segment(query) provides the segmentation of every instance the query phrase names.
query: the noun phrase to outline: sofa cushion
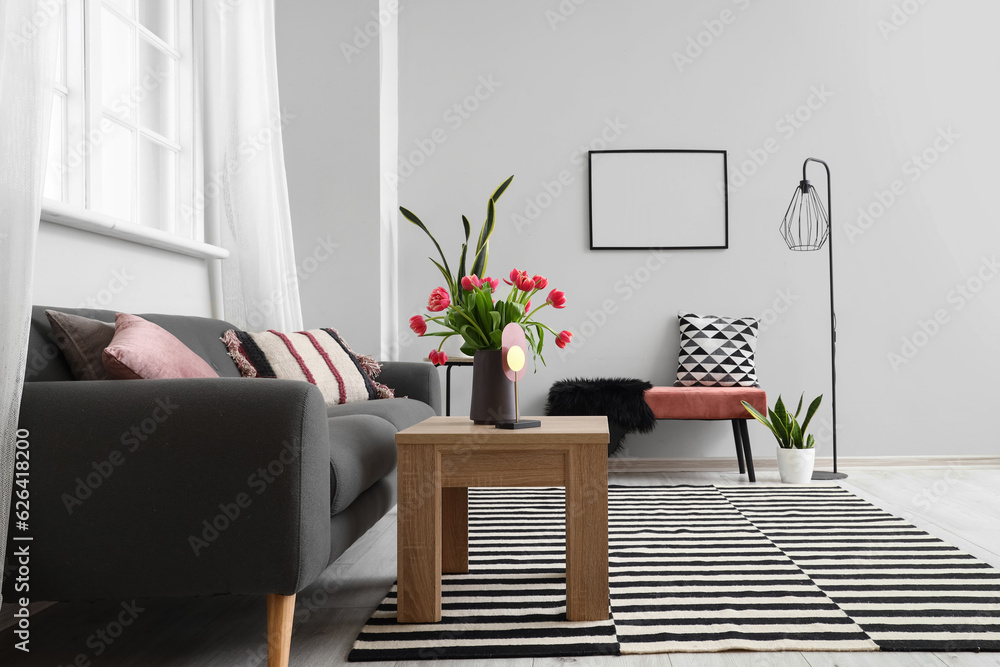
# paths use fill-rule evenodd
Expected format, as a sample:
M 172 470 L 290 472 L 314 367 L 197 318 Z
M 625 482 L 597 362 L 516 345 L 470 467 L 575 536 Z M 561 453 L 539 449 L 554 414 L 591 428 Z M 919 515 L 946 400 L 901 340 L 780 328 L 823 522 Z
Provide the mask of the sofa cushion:
M 365 402 L 379 397 L 378 392 L 360 360 L 334 329 L 325 328 L 294 332 L 280 332 L 272 330 L 260 332 L 248 332 L 235 329 L 224 333 L 222 339 L 244 377 L 288 379 L 306 381 L 319 387 L 328 406 L 356 402 Z
M 380 479 L 391 472 L 396 464 L 395 428 L 389 421 L 373 415 L 355 414 L 329 418 L 331 474 L 331 516 L 347 508 L 362 493 Z
M 64 355 L 76 380 L 107 380 L 111 379 L 102 362 L 103 351 L 111 342 L 115 333 L 115 326 L 111 323 L 52 310 L 44 310 L 51 327 L 52 338 Z
M 160 326 L 134 315 L 118 313 L 116 317 L 115 334 L 111 342 L 103 352 L 103 365 L 112 379 L 152 379 L 207 378 L 218 377 L 217 373 L 201 358 L 174 336 Z
M 47 306 L 33 306 L 26 366 L 25 381 L 63 381 L 75 379 L 69 365 L 53 339 L 50 324 L 44 310 L 49 309 L 110 323 L 115 322 L 115 311 L 84 308 L 70 308 Z M 202 317 L 161 314 L 140 314 L 142 317 L 164 328 L 204 360 L 222 377 L 242 377 L 232 359 L 228 355 L 226 347 L 219 339 L 223 332 L 234 327 L 231 323 L 220 320 Z
M 427 404 L 417 400 L 404 398 L 389 399 L 331 406 L 328 406 L 328 414 L 330 418 L 351 415 L 371 415 L 379 417 L 391 423 L 398 430 L 402 430 L 436 414 L 433 408 Z

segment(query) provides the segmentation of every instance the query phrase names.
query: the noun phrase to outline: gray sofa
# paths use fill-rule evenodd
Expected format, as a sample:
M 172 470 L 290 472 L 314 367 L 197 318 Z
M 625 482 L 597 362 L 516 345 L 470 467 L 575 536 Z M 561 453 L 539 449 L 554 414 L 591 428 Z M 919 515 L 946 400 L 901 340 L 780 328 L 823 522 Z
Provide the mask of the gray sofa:
M 294 597 L 395 505 L 395 432 L 441 412 L 438 372 L 429 364 L 386 362 L 379 380 L 406 398 L 376 400 L 327 408 L 318 389 L 307 382 L 242 378 L 219 338 L 232 325 L 208 318 L 147 314 L 141 316 L 164 327 L 214 367 L 221 378 L 76 382 L 53 340 L 43 306 L 33 308 L 25 382 L 19 424 L 29 431 L 32 538 L 32 600 L 68 600 L 228 594 L 268 594 L 269 639 L 279 663 L 288 641 L 280 626 L 289 625 Z M 114 322 L 114 311 L 55 308 L 64 312 Z M 13 592 L 7 579 L 5 597 Z

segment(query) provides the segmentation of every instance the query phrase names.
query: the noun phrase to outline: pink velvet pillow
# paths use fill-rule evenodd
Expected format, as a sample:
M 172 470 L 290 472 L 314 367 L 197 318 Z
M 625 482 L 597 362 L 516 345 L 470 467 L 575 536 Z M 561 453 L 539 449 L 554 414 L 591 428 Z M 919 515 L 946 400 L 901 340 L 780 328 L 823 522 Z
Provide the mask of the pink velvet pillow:
M 219 377 L 211 366 L 174 336 L 161 327 L 135 315 L 116 313 L 115 332 L 111 342 L 103 352 L 102 363 L 112 379 L 158 379 Z

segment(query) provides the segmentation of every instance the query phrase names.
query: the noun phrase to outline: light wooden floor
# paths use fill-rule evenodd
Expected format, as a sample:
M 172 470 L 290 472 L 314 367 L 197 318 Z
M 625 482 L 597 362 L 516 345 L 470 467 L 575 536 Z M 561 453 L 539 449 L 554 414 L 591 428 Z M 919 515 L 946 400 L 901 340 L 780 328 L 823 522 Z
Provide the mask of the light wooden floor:
M 0 632 L 0 665 L 42 665 L 53 667 L 77 663 L 103 666 L 184 667 L 257 667 L 266 665 L 264 599 L 255 597 L 220 597 L 195 599 L 139 601 L 140 616 L 107 647 L 94 634 L 114 621 L 121 610 L 119 602 L 57 604 L 36 614 L 32 620 L 32 651 L 28 656 L 12 649 L 14 638 L 9 628 Z M 1000 469 L 952 469 L 895 469 L 848 470 L 850 477 L 841 486 L 1000 568 Z M 297 667 L 315 667 L 344 664 L 354 638 L 395 579 L 395 516 L 392 512 L 327 570 L 319 580 L 299 595 L 290 663 Z M 731 653 L 630 656 L 613 658 L 486 661 L 464 661 L 448 663 L 473 666 L 548 667 L 566 663 L 636 667 L 667 665 L 674 667 L 933 667 L 952 666 L 1000 667 L 1000 654 L 942 653 L 899 654 L 829 653 Z M 664 474 L 612 474 L 612 483 L 635 485 L 745 483 L 738 474 L 702 473 Z M 759 482 L 778 482 L 776 472 L 760 472 Z M 399 662 L 376 664 L 415 667 L 427 662 Z

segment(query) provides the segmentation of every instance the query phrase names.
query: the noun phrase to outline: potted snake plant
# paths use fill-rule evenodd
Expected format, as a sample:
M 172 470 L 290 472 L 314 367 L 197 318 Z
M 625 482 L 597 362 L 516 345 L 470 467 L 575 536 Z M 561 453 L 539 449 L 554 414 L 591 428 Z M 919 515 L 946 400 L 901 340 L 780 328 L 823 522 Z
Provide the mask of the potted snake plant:
M 768 409 L 768 416 L 764 416 L 746 401 L 741 403 L 755 419 L 767 427 L 774 435 L 778 443 L 777 454 L 778 467 L 781 481 L 785 483 L 800 484 L 808 483 L 811 479 L 815 460 L 815 437 L 806 431 L 821 402 L 822 394 L 814 399 L 809 406 L 801 425 L 798 420 L 803 404 L 804 392 L 793 415 L 788 412 L 780 396 L 777 400 L 773 409 Z

